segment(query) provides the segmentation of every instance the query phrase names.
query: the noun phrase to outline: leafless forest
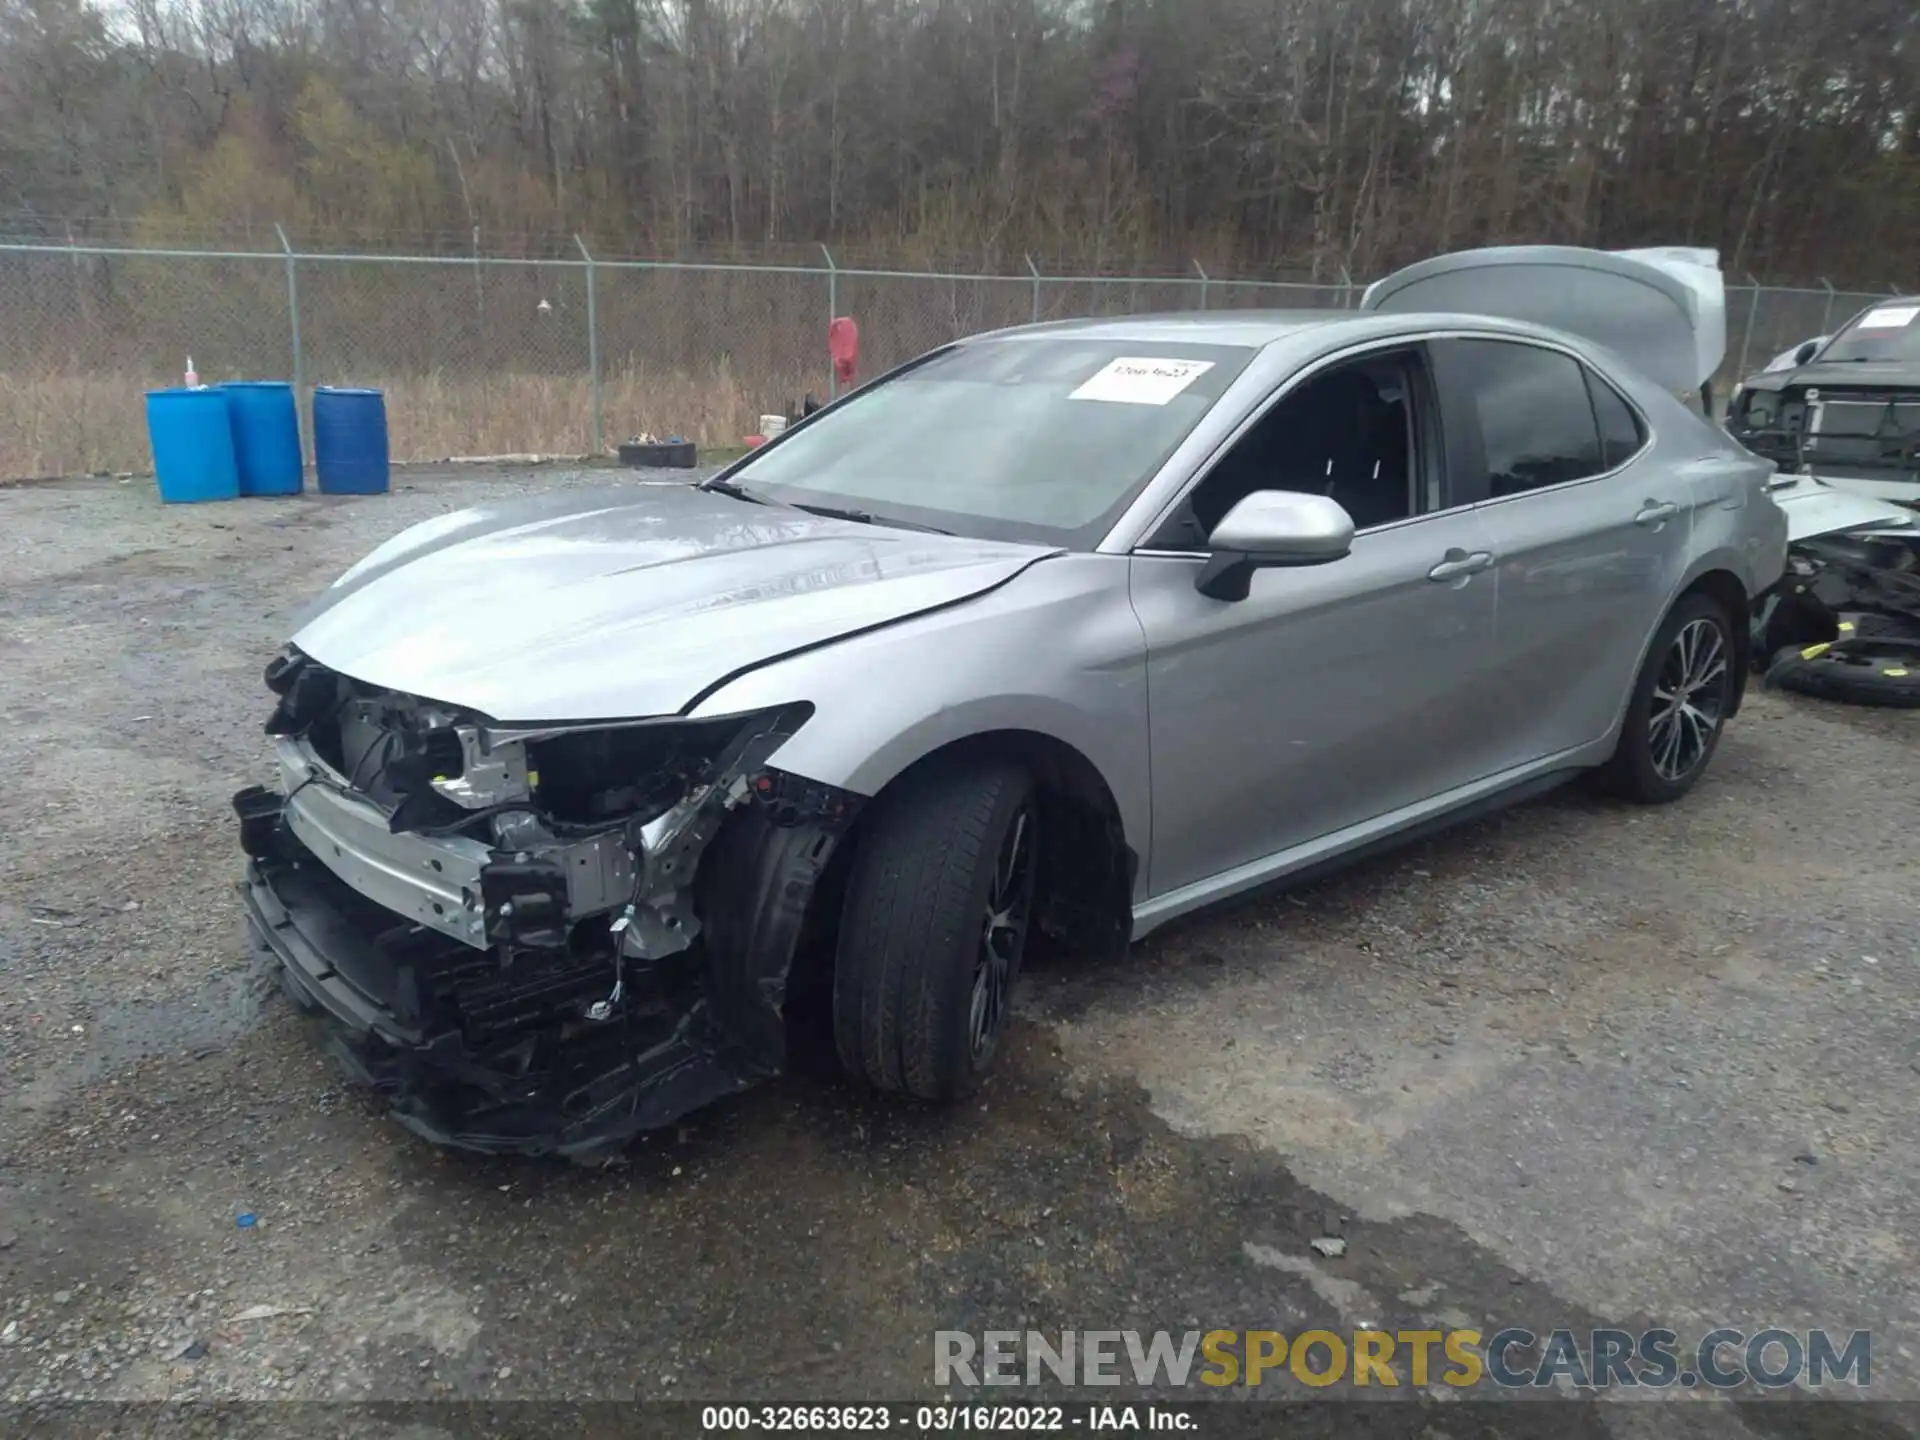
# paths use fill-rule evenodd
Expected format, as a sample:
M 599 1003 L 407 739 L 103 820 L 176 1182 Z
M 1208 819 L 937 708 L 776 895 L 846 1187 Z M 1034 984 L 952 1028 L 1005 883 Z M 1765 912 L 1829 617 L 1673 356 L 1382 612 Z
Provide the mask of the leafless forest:
M 1367 275 L 1435 249 L 1509 240 L 1717 244 L 1730 271 L 1876 287 L 1920 271 L 1920 41 L 1906 0 L 0 0 L 0 210 L 14 235 L 271 240 L 275 220 L 309 243 L 460 252 L 478 230 L 492 253 L 555 254 L 578 231 L 608 255 L 767 254 L 827 240 L 849 256 L 1022 270 L 1022 255 L 1102 271 L 1185 266 L 1191 256 L 1244 274 Z

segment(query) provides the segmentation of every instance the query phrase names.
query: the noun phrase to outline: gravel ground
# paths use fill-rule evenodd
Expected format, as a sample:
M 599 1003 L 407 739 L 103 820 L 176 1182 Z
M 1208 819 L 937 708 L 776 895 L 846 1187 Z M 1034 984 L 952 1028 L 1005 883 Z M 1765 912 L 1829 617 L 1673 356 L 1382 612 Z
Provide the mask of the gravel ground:
M 302 1022 L 253 975 L 241 937 L 229 793 L 265 775 L 261 669 L 303 600 L 373 544 L 420 517 L 537 488 L 606 484 L 604 473 L 404 474 L 392 496 L 162 509 L 144 483 L 80 482 L 0 490 L 0 772 L 9 783 L 0 843 L 0 1397 L 847 1398 L 927 1395 L 934 1329 L 1506 1325 L 1872 1328 L 1875 1393 L 1920 1400 L 1920 945 L 1920 718 L 1756 696 L 1693 798 L 1663 810 L 1615 809 L 1563 794 L 1372 863 L 1305 891 L 1182 923 L 1105 967 L 1056 963 L 1029 975 L 1003 1069 L 976 1104 L 940 1114 L 823 1082 L 771 1085 L 636 1146 L 625 1168 L 595 1171 L 436 1153 L 340 1084 Z M 1912 1415 L 1862 1406 L 1664 1406 L 1658 1433 L 1767 1434 L 1909 1433 Z M 1642 1406 L 1614 1407 L 1609 1434 L 1649 1434 Z M 1319 1259 L 1307 1241 L 1333 1232 L 1350 1242 L 1344 1259 Z

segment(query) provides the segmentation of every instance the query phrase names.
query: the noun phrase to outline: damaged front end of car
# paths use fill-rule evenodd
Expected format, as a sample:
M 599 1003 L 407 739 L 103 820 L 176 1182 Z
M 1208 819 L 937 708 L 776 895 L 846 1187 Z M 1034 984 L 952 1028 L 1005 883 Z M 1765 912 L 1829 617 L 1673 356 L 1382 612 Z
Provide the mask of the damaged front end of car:
M 811 896 L 861 804 L 858 796 L 781 772 L 767 761 L 812 713 L 806 705 L 710 720 L 663 719 L 586 725 L 514 726 L 352 680 L 291 649 L 268 668 L 279 788 L 252 787 L 234 796 L 247 863 L 242 888 L 255 947 L 271 956 L 291 997 L 332 1020 L 336 1053 L 357 1077 L 386 1093 L 403 1124 L 435 1142 L 474 1150 L 591 1158 L 786 1067 L 788 976 L 807 938 Z

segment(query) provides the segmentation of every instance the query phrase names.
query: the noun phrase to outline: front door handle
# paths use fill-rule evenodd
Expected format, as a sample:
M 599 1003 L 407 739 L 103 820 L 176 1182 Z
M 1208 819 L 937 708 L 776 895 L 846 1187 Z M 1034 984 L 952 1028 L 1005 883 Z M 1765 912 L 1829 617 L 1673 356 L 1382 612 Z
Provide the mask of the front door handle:
M 1658 527 L 1679 513 L 1679 506 L 1670 502 L 1647 500 L 1634 518 L 1635 523 L 1650 528 Z
M 1447 550 L 1445 558 L 1428 572 L 1430 580 L 1441 582 L 1469 577 L 1490 567 L 1495 559 L 1491 552 L 1481 551 L 1471 553 L 1455 548 Z

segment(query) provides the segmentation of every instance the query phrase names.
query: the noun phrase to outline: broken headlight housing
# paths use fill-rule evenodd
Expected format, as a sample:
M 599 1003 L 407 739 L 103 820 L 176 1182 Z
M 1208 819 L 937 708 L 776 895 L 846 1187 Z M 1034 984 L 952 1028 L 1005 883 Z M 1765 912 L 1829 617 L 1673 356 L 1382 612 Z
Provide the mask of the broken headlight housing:
M 673 716 L 647 720 L 519 727 L 345 678 L 292 649 L 269 666 L 267 682 L 280 701 L 266 728 L 281 739 L 289 800 L 307 783 L 379 808 L 387 834 L 416 837 L 410 847 L 367 838 L 341 858 L 372 892 L 394 893 L 380 877 L 426 864 L 458 897 L 457 905 L 401 887 L 407 913 L 475 947 L 496 949 L 508 965 L 517 955 L 574 951 L 596 931 L 603 946 L 611 915 L 615 953 L 649 959 L 687 949 L 699 931 L 690 889 L 700 855 L 730 812 L 754 798 L 772 806 L 766 761 L 813 713 L 805 704 L 703 720 Z M 290 824 L 325 849 L 319 821 L 302 813 L 320 804 L 318 796 L 291 809 Z M 422 857 L 421 840 L 446 845 L 448 854 Z

